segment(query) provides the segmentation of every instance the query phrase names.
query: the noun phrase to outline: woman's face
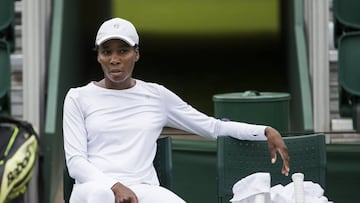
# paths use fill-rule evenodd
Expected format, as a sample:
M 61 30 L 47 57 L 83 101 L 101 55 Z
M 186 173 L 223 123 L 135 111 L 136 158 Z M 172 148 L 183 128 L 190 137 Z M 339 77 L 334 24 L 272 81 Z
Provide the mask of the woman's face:
M 104 73 L 106 87 L 113 89 L 124 89 L 132 87 L 132 74 L 135 64 L 139 58 L 139 51 L 137 47 L 132 47 L 122 40 L 115 39 L 113 40 L 109 40 L 105 42 L 99 46 L 97 59 L 101 66 Z

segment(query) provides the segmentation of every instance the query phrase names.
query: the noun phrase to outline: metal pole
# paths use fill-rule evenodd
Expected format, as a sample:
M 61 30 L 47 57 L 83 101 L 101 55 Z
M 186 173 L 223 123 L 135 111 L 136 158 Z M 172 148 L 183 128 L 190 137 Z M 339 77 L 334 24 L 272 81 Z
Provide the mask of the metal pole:
M 22 1 L 22 41 L 23 63 L 23 119 L 33 124 L 39 135 L 42 134 L 44 114 L 44 92 L 46 61 L 47 63 L 46 56 L 46 44 L 48 32 L 47 34 L 48 23 L 50 19 L 51 1 L 49 0 L 38 0 L 26 1 Z M 39 175 L 39 166 L 37 162 L 33 172 L 33 177 L 29 184 L 29 186 L 25 198 L 25 202 L 30 203 L 39 203 L 38 189 L 39 181 L 38 183 Z
M 330 127 L 330 92 L 329 85 L 330 87 L 329 76 L 329 44 L 328 37 L 329 7 L 328 0 L 305 0 L 307 1 L 305 10 L 307 10 L 308 28 L 308 34 L 309 64 L 312 81 L 312 89 L 314 112 L 314 130 L 317 132 L 324 132 L 329 131 Z

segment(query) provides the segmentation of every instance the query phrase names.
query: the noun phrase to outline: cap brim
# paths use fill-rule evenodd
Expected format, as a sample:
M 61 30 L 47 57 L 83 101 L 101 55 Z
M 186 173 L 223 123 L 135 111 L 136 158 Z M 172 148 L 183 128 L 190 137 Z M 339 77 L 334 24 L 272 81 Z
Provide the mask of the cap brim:
M 135 42 L 127 37 L 123 36 L 115 35 L 110 35 L 105 37 L 104 37 L 96 41 L 96 45 L 99 46 L 105 42 L 112 39 L 117 39 L 125 41 L 125 42 L 131 46 L 135 46 L 136 44 Z

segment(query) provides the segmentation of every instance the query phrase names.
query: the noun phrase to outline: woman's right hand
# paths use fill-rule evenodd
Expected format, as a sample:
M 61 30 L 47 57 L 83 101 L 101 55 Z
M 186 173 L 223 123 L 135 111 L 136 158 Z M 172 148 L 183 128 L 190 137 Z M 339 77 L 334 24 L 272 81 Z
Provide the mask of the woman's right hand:
M 122 184 L 118 182 L 112 186 L 111 189 L 113 192 L 115 196 L 115 203 L 138 203 L 138 200 L 134 192 L 130 189 Z

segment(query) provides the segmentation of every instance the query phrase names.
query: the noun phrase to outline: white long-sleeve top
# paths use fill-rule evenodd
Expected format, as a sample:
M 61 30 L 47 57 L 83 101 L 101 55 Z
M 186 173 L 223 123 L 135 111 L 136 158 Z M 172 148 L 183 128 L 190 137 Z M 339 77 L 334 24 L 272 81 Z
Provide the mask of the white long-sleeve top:
M 90 181 L 101 181 L 111 187 L 117 182 L 127 185 L 144 183 L 151 184 L 159 184 L 155 169 L 152 164 L 156 153 L 156 142 L 162 130 L 166 126 L 179 129 L 202 136 L 216 139 L 217 136 L 226 135 L 245 140 L 267 140 L 264 134 L 265 126 L 228 121 L 222 121 L 206 115 L 193 108 L 164 86 L 157 84 L 136 80 L 136 85 L 132 88 L 121 90 L 107 89 L 97 86 L 92 82 L 83 87 L 73 88 L 68 91 L 64 102 L 63 123 L 64 148 L 68 169 L 71 177 L 75 179 L 78 184 Z

